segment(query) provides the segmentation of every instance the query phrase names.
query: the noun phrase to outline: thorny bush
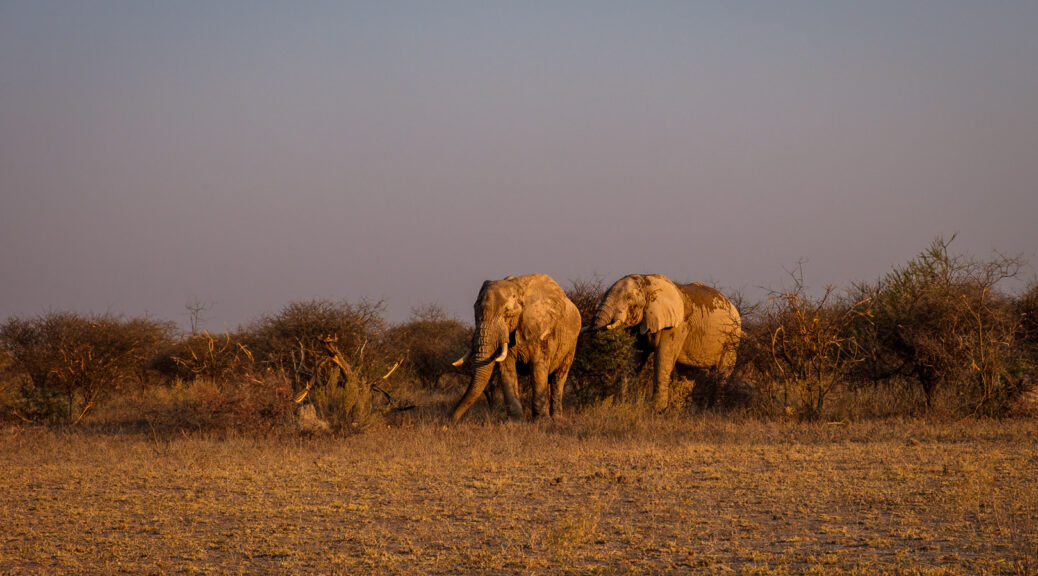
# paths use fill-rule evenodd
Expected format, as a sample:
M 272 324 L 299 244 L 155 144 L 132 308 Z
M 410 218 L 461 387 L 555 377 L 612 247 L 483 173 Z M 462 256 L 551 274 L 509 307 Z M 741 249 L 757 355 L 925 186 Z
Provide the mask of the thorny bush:
M 851 327 L 857 322 L 868 321 L 872 300 L 837 298 L 834 287 L 827 287 L 821 297 L 811 297 L 803 283 L 802 268 L 798 266 L 792 274 L 793 288 L 772 293 L 766 302 L 755 308 L 744 325 L 745 334 L 740 349 L 740 364 L 749 368 L 757 385 L 765 412 L 779 412 L 805 419 L 822 418 L 826 399 L 844 385 L 853 367 L 864 361 L 866 353 Z

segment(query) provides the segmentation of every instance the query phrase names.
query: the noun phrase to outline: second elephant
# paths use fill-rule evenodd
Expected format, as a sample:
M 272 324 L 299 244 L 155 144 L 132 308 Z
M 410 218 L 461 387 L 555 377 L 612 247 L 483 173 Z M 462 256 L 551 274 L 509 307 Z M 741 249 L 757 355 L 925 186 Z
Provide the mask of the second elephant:
M 741 336 L 741 318 L 735 306 L 719 291 L 699 283 L 677 284 L 665 276 L 632 274 L 620 279 L 609 288 L 598 305 L 592 328 L 609 330 L 624 328 L 636 329 L 641 349 L 645 351 L 640 363 L 644 363 L 648 352 L 655 352 L 654 406 L 657 411 L 665 410 L 669 403 L 669 383 L 676 364 L 697 368 L 724 377 L 730 374 L 735 362 L 736 348 Z
M 581 324 L 580 313 L 553 279 L 542 273 L 484 282 L 475 303 L 475 328 L 471 351 L 457 365 L 466 360 L 473 364 L 473 375 L 468 388 L 452 412 L 451 421 L 456 423 L 485 390 L 495 368 L 499 369 L 500 384 L 510 416 L 522 418 L 522 408 L 518 398 L 518 382 L 517 363 L 528 365 L 533 377 L 533 417 L 561 414 L 563 389 L 574 355 Z

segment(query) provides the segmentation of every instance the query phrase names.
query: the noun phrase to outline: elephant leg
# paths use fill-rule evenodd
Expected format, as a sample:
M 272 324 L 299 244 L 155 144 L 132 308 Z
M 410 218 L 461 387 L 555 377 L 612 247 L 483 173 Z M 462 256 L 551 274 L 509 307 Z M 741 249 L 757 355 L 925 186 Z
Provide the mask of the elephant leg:
M 551 416 L 554 418 L 561 417 L 563 410 L 563 393 L 566 380 L 572 363 L 572 358 L 553 374 L 551 384 Z
M 509 417 L 522 420 L 523 416 L 522 407 L 517 395 L 518 387 L 518 375 L 516 371 L 515 361 L 511 359 L 507 359 L 500 364 L 500 383 Z
M 725 395 L 730 392 L 729 385 L 731 375 L 734 371 L 732 367 L 728 366 L 711 371 L 713 389 L 713 393 L 711 397 L 711 407 L 720 405 L 725 399 Z
M 658 355 L 656 359 L 654 389 L 654 400 L 653 405 L 655 412 L 664 412 L 669 404 L 669 387 L 673 365 L 661 360 L 661 356 Z
M 492 413 L 496 413 L 502 409 L 504 393 L 500 375 L 497 375 L 492 378 L 484 393 Z
M 674 369 L 678 353 L 679 342 L 673 333 L 661 334 L 655 357 L 654 410 L 659 413 L 665 411 L 669 404 L 669 389 L 671 374 Z M 667 329 L 671 333 L 674 329 Z
M 539 362 L 532 365 L 533 387 L 533 415 L 534 419 L 543 417 L 549 415 L 548 380 L 548 367 L 544 362 Z

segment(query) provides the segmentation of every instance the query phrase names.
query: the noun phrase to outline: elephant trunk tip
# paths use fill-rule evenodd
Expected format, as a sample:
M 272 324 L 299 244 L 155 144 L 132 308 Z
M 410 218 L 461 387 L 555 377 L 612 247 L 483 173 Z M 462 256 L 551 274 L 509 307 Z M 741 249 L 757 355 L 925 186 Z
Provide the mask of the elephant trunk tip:
M 607 330 L 613 330 L 623 325 L 622 317 L 612 307 L 601 307 L 596 313 L 590 327 L 592 331 Z

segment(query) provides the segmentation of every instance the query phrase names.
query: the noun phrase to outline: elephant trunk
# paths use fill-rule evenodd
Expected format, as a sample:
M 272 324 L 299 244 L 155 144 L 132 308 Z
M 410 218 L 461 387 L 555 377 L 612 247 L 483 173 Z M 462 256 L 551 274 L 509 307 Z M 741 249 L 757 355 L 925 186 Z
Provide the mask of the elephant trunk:
M 464 395 L 453 410 L 451 418 L 451 423 L 456 424 L 473 404 L 476 402 L 483 393 L 489 381 L 494 369 L 494 362 L 490 361 L 485 361 L 481 364 L 477 364 L 469 387 Z
M 504 360 L 508 353 L 508 330 L 503 320 L 490 323 L 480 323 L 473 340 L 473 346 L 469 356 L 473 363 L 474 369 L 470 384 L 466 392 L 454 409 L 451 418 L 452 424 L 457 423 L 464 414 L 478 399 L 483 393 L 491 377 L 496 363 Z
M 623 319 L 622 315 L 617 313 L 617 308 L 608 304 L 608 301 L 603 303 L 596 313 L 592 326 L 594 330 L 612 330 L 623 326 Z

